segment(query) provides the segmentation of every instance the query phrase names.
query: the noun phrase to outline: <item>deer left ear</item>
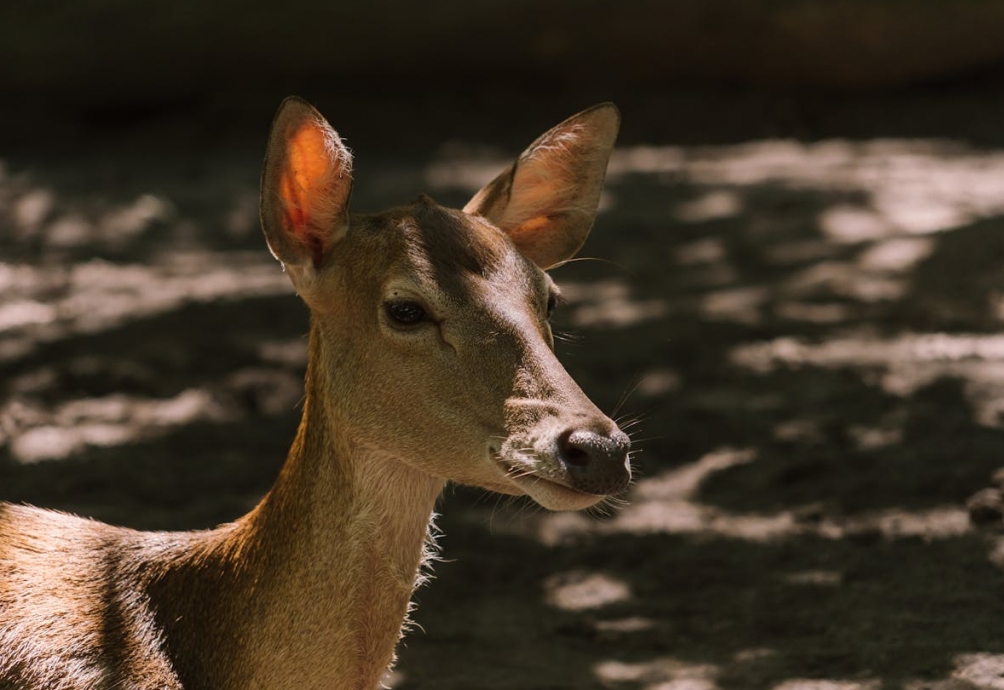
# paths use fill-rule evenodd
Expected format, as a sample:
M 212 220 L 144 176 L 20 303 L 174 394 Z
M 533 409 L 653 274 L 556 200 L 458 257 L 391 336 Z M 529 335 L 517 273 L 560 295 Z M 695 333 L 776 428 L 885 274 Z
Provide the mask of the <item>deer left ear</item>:
M 348 227 L 348 205 L 352 183 L 352 158 L 336 132 L 314 108 L 299 98 L 289 97 L 281 105 L 272 124 L 262 177 L 261 213 L 264 232 L 272 254 L 290 269 L 302 269 L 289 272 L 295 283 L 300 272 L 319 269 L 328 258 L 331 248 L 346 234 Z
M 548 131 L 529 146 L 511 166 L 477 193 L 463 210 L 467 213 L 484 217 L 508 234 L 522 254 L 545 270 L 570 259 L 585 242 L 595 218 L 607 165 L 619 128 L 620 121 L 619 110 L 611 103 L 604 103 L 583 111 Z

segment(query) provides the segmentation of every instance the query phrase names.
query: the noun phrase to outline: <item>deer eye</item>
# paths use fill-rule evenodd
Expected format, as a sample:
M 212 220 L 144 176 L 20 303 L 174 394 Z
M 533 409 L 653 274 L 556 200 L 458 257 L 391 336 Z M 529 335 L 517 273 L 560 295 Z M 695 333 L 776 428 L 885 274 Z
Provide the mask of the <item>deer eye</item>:
M 385 304 L 385 310 L 387 315 L 394 325 L 406 327 L 414 326 L 426 320 L 428 316 L 424 308 L 419 304 L 413 301 L 402 300 L 389 302 Z
M 557 296 L 553 293 L 549 295 L 546 306 L 546 315 L 549 320 L 554 312 L 556 308 L 558 300 Z

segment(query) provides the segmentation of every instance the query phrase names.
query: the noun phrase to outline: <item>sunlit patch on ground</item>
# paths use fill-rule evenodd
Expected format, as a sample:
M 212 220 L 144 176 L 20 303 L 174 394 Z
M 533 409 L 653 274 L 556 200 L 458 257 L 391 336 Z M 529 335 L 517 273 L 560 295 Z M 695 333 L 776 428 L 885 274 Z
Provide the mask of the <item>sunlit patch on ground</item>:
M 771 690 L 878 690 L 881 686 L 881 682 L 876 680 L 866 681 L 845 681 L 829 680 L 807 679 L 792 679 L 775 686 Z
M 184 304 L 289 293 L 288 282 L 276 265 L 265 257 L 234 254 L 191 253 L 164 257 L 152 265 L 118 265 L 94 259 L 69 267 L 32 266 L 0 264 L 0 288 L 4 296 L 0 301 L 0 361 L 23 357 L 39 343 L 54 341 L 72 335 L 98 332 L 133 320 L 173 310 Z
M 629 286 L 622 282 L 611 280 L 592 284 L 562 283 L 562 294 L 571 304 L 573 322 L 579 327 L 622 327 L 656 319 L 668 313 L 668 306 L 663 299 L 640 300 L 631 297 Z
M 18 462 L 29 463 L 50 459 L 63 459 L 87 446 L 105 446 L 126 444 L 158 429 L 180 426 L 202 420 L 221 420 L 226 418 L 226 411 L 204 390 L 191 389 L 167 400 L 137 399 L 122 395 L 70 401 L 48 410 L 17 403 L 10 404 L 1 409 L 5 434 L 8 438 L 13 458 Z
M 545 585 L 549 602 L 560 609 L 573 611 L 596 608 L 630 599 L 631 595 L 629 587 L 624 583 L 607 575 L 599 573 L 570 572 L 552 576 Z
M 903 690 L 1001 690 L 1004 686 L 1004 655 L 982 653 L 958 654 L 953 660 L 954 669 L 947 678 L 935 680 L 908 680 L 903 685 Z
M 1004 687 L 1004 655 L 997 655 L 982 653 L 959 655 L 955 660 L 956 668 L 952 674 L 952 679 L 968 683 L 981 690 L 999 690 Z
M 400 687 L 402 683 L 406 680 L 406 675 L 398 671 L 392 671 L 388 672 L 381 682 L 382 686 L 389 689 Z
M 636 173 L 682 175 L 701 184 L 756 185 L 773 182 L 796 188 L 867 191 L 871 203 L 858 207 L 838 207 L 827 210 L 832 215 L 853 214 L 854 219 L 829 224 L 831 239 L 860 241 L 902 232 L 913 234 L 943 230 L 1004 210 L 1003 153 L 978 151 L 952 141 L 895 140 L 860 142 L 835 140 L 809 144 L 780 140 L 720 147 L 639 147 L 619 151 L 611 161 L 610 177 Z M 736 204 L 728 203 L 726 209 L 734 214 Z
M 615 661 L 602 662 L 595 667 L 594 672 L 603 681 L 614 684 L 630 681 L 647 690 L 717 690 L 718 686 L 715 681 L 717 670 L 713 665 L 689 663 L 670 658 L 665 658 L 642 663 L 627 663 Z
M 907 396 L 938 378 L 951 377 L 965 381 L 965 392 L 978 422 L 990 426 L 1000 426 L 1004 412 L 1004 336 L 993 335 L 931 333 L 907 333 L 891 337 L 879 337 L 868 331 L 855 335 L 846 333 L 816 344 L 789 337 L 739 346 L 732 351 L 731 358 L 734 363 L 758 372 L 766 372 L 779 368 L 819 367 L 839 369 L 858 369 L 875 379 L 884 390 L 897 396 Z M 862 429 L 859 438 L 863 445 L 881 443 L 881 438 Z
M 734 192 L 726 190 L 718 190 L 706 194 L 692 201 L 679 205 L 674 213 L 679 220 L 686 222 L 702 222 L 735 216 L 741 213 L 743 207 L 741 197 Z

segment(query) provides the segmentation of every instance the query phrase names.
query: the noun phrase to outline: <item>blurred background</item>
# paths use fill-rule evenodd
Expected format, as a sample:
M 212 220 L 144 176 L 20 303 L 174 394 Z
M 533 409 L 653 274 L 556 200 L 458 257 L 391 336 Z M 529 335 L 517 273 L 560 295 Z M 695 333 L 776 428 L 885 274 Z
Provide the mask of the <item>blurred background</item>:
M 263 243 L 257 216 L 258 176 L 270 119 L 283 96 L 296 93 L 317 105 L 356 153 L 354 210 L 377 211 L 423 193 L 459 206 L 544 130 L 596 101 L 614 100 L 623 112 L 623 128 L 586 258 L 553 272 L 570 300 L 557 316 L 560 357 L 588 393 L 635 434 L 637 479 L 623 507 L 607 516 L 552 514 L 459 486 L 442 500 L 443 555 L 434 580 L 417 593 L 419 625 L 402 647 L 392 687 L 470 690 L 964 690 L 1000 688 L 1004 671 L 1004 544 L 1000 539 L 1004 443 L 1004 4 L 993 0 L 752 0 L 425 2 L 150 3 L 6 0 L 0 17 L 0 499 L 52 507 L 142 529 L 206 528 L 250 510 L 272 483 L 297 425 L 308 315 Z

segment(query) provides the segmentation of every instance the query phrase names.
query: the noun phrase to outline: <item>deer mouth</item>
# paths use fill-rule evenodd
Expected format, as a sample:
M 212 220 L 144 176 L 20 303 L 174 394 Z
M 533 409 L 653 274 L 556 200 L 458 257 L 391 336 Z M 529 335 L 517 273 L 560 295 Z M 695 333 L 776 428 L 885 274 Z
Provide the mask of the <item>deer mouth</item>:
M 527 495 L 542 507 L 557 511 L 572 511 L 587 508 L 603 500 L 607 496 L 589 493 L 573 488 L 555 478 L 544 476 L 540 470 L 512 463 L 497 453 L 493 453 L 493 459 L 508 483 L 519 489 L 519 493 Z

